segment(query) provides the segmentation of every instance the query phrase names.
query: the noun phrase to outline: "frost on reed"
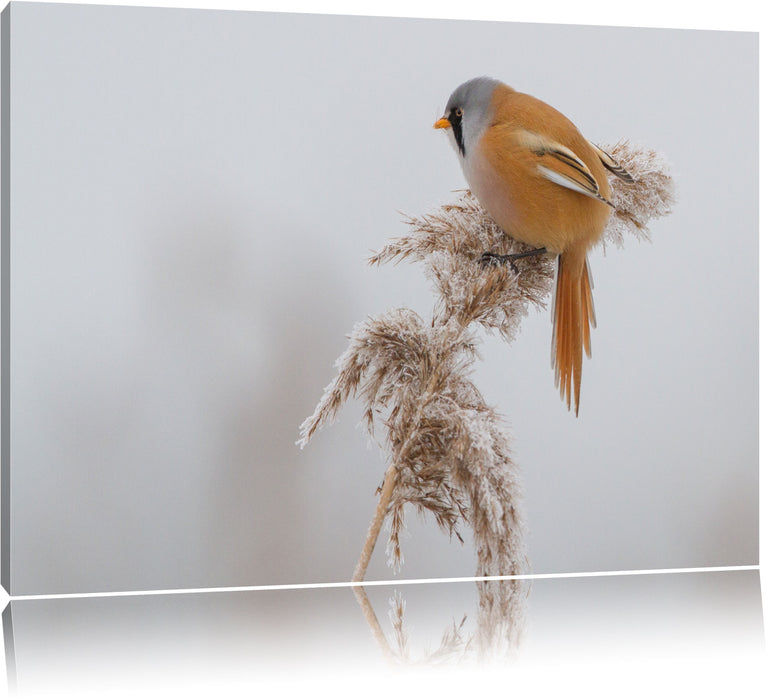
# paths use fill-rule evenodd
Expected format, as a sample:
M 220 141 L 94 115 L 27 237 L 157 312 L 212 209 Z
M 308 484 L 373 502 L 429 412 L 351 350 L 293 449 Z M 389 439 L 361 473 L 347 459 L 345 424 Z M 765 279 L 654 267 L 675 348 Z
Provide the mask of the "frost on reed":
M 471 527 L 477 554 L 477 577 L 528 573 L 517 466 L 512 459 L 508 432 L 500 415 L 486 403 L 470 377 L 477 354 L 477 327 L 513 340 L 521 321 L 532 307 L 544 308 L 549 300 L 556 261 L 549 255 L 530 256 L 512 265 L 483 265 L 482 253 L 517 254 L 529 248 L 505 235 L 467 190 L 454 202 L 427 216 L 408 218 L 410 233 L 392 241 L 369 260 L 374 265 L 405 260 L 422 262 L 438 296 L 431 319 L 427 322 L 411 309 L 395 309 L 355 325 L 348 348 L 336 362 L 337 373 L 311 416 L 301 425 L 300 445 L 304 446 L 322 423 L 332 420 L 347 398 L 358 396 L 364 408 L 364 422 L 371 435 L 378 417 L 385 428 L 385 445 L 391 469 L 396 469 L 395 484 L 387 506 L 389 560 L 396 571 L 402 563 L 400 538 L 406 505 L 432 515 L 444 531 L 461 539 L 462 525 Z M 634 185 L 612 177 L 613 201 L 617 208 L 603 237 L 620 246 L 626 233 L 648 238 L 647 221 L 668 213 L 673 200 L 672 182 L 662 159 L 652 151 L 621 142 L 605 149 L 633 175 Z M 481 581 L 478 632 L 481 641 L 498 638 L 516 641 L 522 624 L 520 611 L 527 586 L 515 581 Z
M 616 178 L 609 178 L 612 185 L 612 195 L 611 200 L 615 207 L 604 234 L 604 244 L 608 241 L 619 247 L 624 246 L 624 236 L 629 234 L 643 240 L 649 240 L 648 222 L 652 219 L 668 215 L 675 201 L 673 181 L 669 171 L 669 165 L 663 156 L 654 150 L 633 146 L 626 141 L 620 141 L 613 147 L 605 149 L 616 161 L 634 177 L 635 183 L 629 186 L 624 184 Z

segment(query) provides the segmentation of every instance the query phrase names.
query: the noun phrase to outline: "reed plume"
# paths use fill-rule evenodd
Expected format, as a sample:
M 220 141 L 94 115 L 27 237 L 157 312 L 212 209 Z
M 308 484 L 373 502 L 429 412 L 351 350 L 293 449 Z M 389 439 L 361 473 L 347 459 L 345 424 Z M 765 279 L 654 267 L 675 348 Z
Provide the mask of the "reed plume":
M 406 260 L 421 262 L 438 296 L 429 322 L 412 310 L 400 307 L 355 325 L 347 348 L 336 362 L 336 375 L 323 394 L 313 414 L 301 424 L 299 445 L 304 446 L 323 423 L 332 420 L 344 402 L 355 395 L 362 403 L 365 428 L 373 435 L 378 417 L 385 429 L 384 445 L 389 461 L 379 506 L 353 580 L 361 581 L 384 519 L 388 522 L 388 558 L 396 572 L 402 564 L 401 537 L 407 505 L 432 515 L 442 530 L 461 539 L 463 525 L 471 528 L 477 554 L 477 577 L 528 574 L 519 472 L 510 452 L 510 435 L 502 417 L 488 405 L 471 379 L 473 364 L 477 358 L 478 327 L 511 341 L 529 309 L 546 307 L 553 284 L 555 261 L 550 255 L 530 256 L 513 265 L 483 265 L 482 253 L 513 254 L 529 248 L 504 234 L 467 189 L 453 202 L 426 216 L 406 218 L 410 233 L 393 240 L 368 260 L 373 266 Z M 626 234 L 648 239 L 648 221 L 669 213 L 673 202 L 673 183 L 665 163 L 656 152 L 621 142 L 605 149 L 633 176 L 633 185 L 611 177 L 615 207 L 603 239 L 620 247 Z M 481 646 L 500 637 L 516 644 L 522 625 L 522 603 L 528 590 L 525 581 L 480 581 L 480 606 L 477 623 Z

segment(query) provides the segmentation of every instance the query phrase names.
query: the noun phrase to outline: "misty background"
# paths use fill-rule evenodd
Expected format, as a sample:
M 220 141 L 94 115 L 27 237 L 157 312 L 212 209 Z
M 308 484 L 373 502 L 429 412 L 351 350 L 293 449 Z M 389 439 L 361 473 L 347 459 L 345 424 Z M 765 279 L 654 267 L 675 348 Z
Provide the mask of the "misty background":
M 313 410 L 355 322 L 404 305 L 429 318 L 434 299 L 419 265 L 367 268 L 369 253 L 406 230 L 401 212 L 420 215 L 455 199 L 465 182 L 448 140 L 431 128 L 454 87 L 470 77 L 487 73 L 548 102 L 568 115 L 589 139 L 604 146 L 624 137 L 664 153 L 672 164 L 678 199 L 673 215 L 652 225 L 653 243 L 594 250 L 591 259 L 598 324 L 585 368 L 579 419 L 567 412 L 552 383 L 549 311 L 531 314 L 514 344 L 486 335 L 474 381 L 513 429 L 515 458 L 522 470 L 531 562 L 536 573 L 756 564 L 758 551 L 757 448 L 757 35 L 740 33 L 108 7 L 11 5 L 10 349 L 10 473 L 11 577 L 13 594 L 314 582 L 349 580 L 371 518 L 385 465 L 383 454 L 358 428 L 359 406 L 353 402 L 301 452 L 295 444 L 299 425 Z M 451 542 L 432 522 L 409 517 L 401 578 L 473 576 L 476 558 L 470 543 Z M 380 539 L 366 578 L 392 578 Z

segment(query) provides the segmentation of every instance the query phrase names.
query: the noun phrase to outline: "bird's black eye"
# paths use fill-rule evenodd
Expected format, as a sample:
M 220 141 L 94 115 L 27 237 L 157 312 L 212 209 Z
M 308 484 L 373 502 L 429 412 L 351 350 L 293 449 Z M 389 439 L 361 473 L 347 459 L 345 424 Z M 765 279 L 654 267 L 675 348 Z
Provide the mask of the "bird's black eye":
M 453 133 L 455 139 L 461 154 L 461 155 L 465 155 L 465 147 L 463 137 L 462 118 L 463 110 L 460 106 L 451 110 L 449 120 Z

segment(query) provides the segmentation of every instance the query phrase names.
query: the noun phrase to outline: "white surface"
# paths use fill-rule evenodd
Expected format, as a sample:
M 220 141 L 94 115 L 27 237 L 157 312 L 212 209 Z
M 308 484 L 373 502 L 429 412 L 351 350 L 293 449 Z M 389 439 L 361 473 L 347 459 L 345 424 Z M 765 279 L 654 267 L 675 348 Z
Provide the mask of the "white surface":
M 691 689 L 708 697 L 768 697 L 761 683 L 766 679 L 758 572 L 754 571 L 577 578 L 533 581 L 527 623 L 517 657 L 503 663 L 480 663 L 473 655 L 453 663 L 430 666 L 425 654 L 438 648 L 444 632 L 455 622 L 466 639 L 476 626 L 477 594 L 473 582 L 367 587 L 367 595 L 391 649 L 397 649 L 388 615 L 388 599 L 398 590 L 405 601 L 404 624 L 411 664 L 391 665 L 381 653 L 349 587 L 320 589 L 65 600 L 12 601 L 15 660 L 8 668 L 18 700 L 54 697 L 169 697 L 172 690 L 201 697 L 223 697 L 276 687 L 285 691 L 303 689 L 318 695 L 331 688 L 343 698 L 364 687 L 378 697 L 395 697 L 399 690 L 415 698 L 421 689 L 463 697 L 469 689 L 485 694 L 491 689 L 536 690 L 547 697 L 559 697 L 561 689 L 580 695 L 644 697 L 678 697 Z

